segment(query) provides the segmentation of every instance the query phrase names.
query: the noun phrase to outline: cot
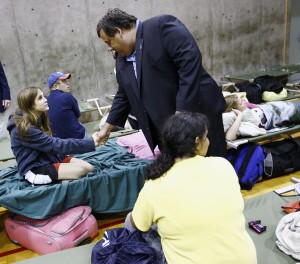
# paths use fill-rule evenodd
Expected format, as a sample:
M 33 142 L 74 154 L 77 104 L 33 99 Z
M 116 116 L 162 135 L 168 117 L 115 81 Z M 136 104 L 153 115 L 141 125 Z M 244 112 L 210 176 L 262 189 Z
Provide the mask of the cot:
M 132 209 L 137 198 L 138 194 L 144 183 L 144 175 L 145 169 L 151 162 L 150 160 L 137 158 L 123 147 L 119 146 L 116 142 L 116 138 L 108 140 L 105 145 L 97 148 L 96 151 L 80 155 L 75 156 L 84 159 L 93 164 L 95 168 L 95 172 L 89 174 L 85 177 L 79 180 L 69 181 L 53 184 L 38 186 L 32 186 L 18 174 L 16 166 L 11 166 L 0 171 L 0 206 L 8 209 L 9 211 L 21 214 L 25 216 L 37 219 L 44 219 L 64 211 L 71 207 L 79 205 L 89 205 L 95 213 L 108 213 L 125 212 Z
M 227 141 L 227 144 L 228 148 L 233 148 L 237 149 L 239 146 L 247 143 L 254 142 L 262 144 L 266 142 L 268 142 L 286 138 L 288 138 L 291 136 L 299 136 L 300 129 L 300 125 L 299 124 L 276 131 L 266 133 L 266 134 L 254 137 L 245 137 L 230 141 Z
M 241 82 L 251 81 L 256 78 L 260 76 L 267 75 L 273 76 L 281 80 L 286 81 L 291 76 L 296 74 L 300 72 L 300 64 L 293 64 L 289 65 L 285 65 L 280 67 L 276 67 L 268 69 L 262 69 L 255 71 L 246 73 L 238 74 L 226 75 L 220 78 L 224 81 L 225 80 L 236 83 Z

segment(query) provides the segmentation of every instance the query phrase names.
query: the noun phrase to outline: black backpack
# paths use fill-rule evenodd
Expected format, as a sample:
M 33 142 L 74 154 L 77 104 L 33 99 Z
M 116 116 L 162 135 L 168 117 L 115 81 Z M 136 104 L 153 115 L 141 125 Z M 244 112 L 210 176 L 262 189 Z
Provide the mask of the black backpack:
M 281 176 L 285 174 L 300 170 L 300 143 L 299 139 L 294 139 L 290 138 L 292 139 L 287 139 L 266 144 L 262 145 L 265 156 L 264 165 L 264 169 L 263 178 L 271 178 Z
M 240 92 L 246 92 L 246 96 L 249 102 L 251 103 L 258 104 L 262 103 L 262 92 L 263 92 L 260 86 L 254 83 L 241 83 L 236 85 L 239 89 Z
M 264 92 L 265 91 L 269 92 L 280 93 L 283 89 L 283 85 L 276 77 L 267 75 L 263 75 L 265 76 L 260 76 L 254 79 L 254 83 L 260 86 L 262 91 Z

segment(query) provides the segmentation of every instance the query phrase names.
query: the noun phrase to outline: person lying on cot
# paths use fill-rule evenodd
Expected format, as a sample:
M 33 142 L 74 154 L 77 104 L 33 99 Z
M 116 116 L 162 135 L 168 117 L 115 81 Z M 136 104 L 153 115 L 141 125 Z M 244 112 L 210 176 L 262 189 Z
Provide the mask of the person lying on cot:
M 78 179 L 93 171 L 94 167 L 86 161 L 75 158 L 71 156 L 64 156 L 71 153 L 78 154 L 94 151 L 96 146 L 99 146 L 105 143 L 95 132 L 91 138 L 81 139 L 63 139 L 52 137 L 47 112 L 48 108 L 47 100 L 39 87 L 30 87 L 20 90 L 17 97 L 18 109 L 10 116 L 7 127 L 11 138 L 11 147 L 17 162 L 19 174 L 24 176 L 26 180 L 33 184 L 46 184 L 60 180 L 67 180 Z
M 248 102 L 242 98 L 235 94 L 225 95 L 226 106 L 225 113 L 223 113 L 223 122 L 226 140 L 234 140 L 239 136 L 256 136 L 264 134 L 272 129 L 276 129 L 299 123 L 300 121 L 300 101 L 275 101 L 257 105 Z
M 161 239 L 162 249 L 168 263 L 217 263 L 222 264 L 235 263 L 252 264 L 257 263 L 255 246 L 245 228 L 245 219 L 243 213 L 244 205 L 237 176 L 233 167 L 226 158 L 216 157 L 206 157 L 209 141 L 207 137 L 208 121 L 202 113 L 189 113 L 183 112 L 170 117 L 165 124 L 162 131 L 162 146 L 161 153 L 148 169 L 146 175 L 147 180 L 139 195 L 132 212 L 128 214 L 125 223 L 125 227 L 132 231 L 136 228 L 143 232 L 149 231 L 153 232 L 152 225 L 157 223 L 157 229 Z

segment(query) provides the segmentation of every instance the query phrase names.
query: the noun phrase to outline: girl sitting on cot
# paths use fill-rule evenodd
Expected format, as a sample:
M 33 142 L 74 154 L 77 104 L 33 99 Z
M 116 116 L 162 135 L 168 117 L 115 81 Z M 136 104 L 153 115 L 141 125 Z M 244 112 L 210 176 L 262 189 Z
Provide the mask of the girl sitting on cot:
M 246 101 L 235 94 L 225 95 L 226 106 L 225 113 L 223 113 L 223 121 L 226 140 L 234 140 L 239 136 L 256 136 L 264 134 L 272 129 L 279 129 L 288 126 L 292 124 L 296 124 L 300 122 L 300 101 L 278 101 L 270 102 L 258 105 L 253 104 Z
M 19 174 L 24 176 L 26 180 L 33 184 L 46 184 L 60 180 L 67 180 L 78 179 L 93 171 L 94 167 L 86 161 L 75 158 L 71 156 L 64 156 L 71 153 L 78 154 L 94 151 L 95 147 L 105 143 L 105 140 L 101 140 L 95 132 L 91 138 L 81 139 L 63 139 L 52 137 L 47 112 L 48 108 L 47 100 L 44 96 L 40 88 L 36 87 L 29 87 L 23 89 L 19 92 L 17 97 L 18 109 L 10 116 L 7 127 L 11 138 L 11 147 L 17 162 Z
M 148 230 L 153 233 L 152 225 L 156 223 L 164 255 L 168 263 L 216 263 L 223 264 L 234 263 L 253 264 L 257 263 L 255 246 L 245 228 L 245 219 L 243 213 L 244 205 L 237 176 L 233 167 L 226 159 L 219 157 L 205 157 L 209 144 L 207 136 L 208 123 L 206 117 L 199 113 L 187 113 L 183 112 L 172 116 L 168 119 L 163 128 L 161 153 L 148 169 L 146 176 L 147 181 L 140 192 L 132 212 L 126 218 L 125 227 L 132 231 L 136 228 L 145 233 L 145 239 Z M 153 248 L 159 248 L 158 244 L 154 244 L 151 240 Z

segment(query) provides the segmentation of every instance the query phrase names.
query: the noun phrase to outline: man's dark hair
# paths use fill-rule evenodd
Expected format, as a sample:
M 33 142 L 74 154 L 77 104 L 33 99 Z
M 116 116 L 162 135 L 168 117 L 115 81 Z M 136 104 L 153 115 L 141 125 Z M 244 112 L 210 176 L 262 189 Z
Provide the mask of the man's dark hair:
M 117 28 L 126 29 L 130 29 L 134 27 L 136 23 L 137 18 L 134 16 L 127 13 L 123 11 L 118 8 L 113 8 L 115 9 L 109 9 L 105 15 L 101 18 L 97 25 L 97 34 L 100 39 L 100 28 L 104 31 L 107 36 L 114 37 L 117 32 Z

